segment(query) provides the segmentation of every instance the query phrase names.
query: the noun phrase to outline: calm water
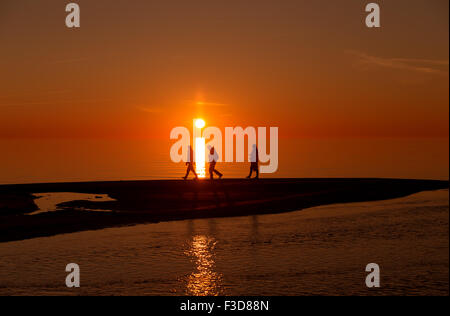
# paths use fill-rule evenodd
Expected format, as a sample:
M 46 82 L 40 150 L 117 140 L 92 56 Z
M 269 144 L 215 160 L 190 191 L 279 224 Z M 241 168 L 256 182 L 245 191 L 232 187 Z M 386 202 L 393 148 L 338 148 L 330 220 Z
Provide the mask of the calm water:
M 171 141 L 167 140 L 93 140 L 69 139 L 26 140 L 22 139 L 0 140 L 0 184 L 58 182 L 163 179 L 180 179 L 186 173 L 185 165 L 172 163 L 169 156 Z M 289 139 L 279 138 L 279 168 L 277 173 L 264 177 L 343 177 L 347 178 L 356 177 L 405 178 L 424 179 L 449 179 L 449 139 L 394 139 L 390 138 L 372 139 Z M 248 175 L 249 167 L 248 163 L 239 163 L 228 164 L 218 163 L 217 168 L 228 178 L 243 178 Z
M 387 201 L 324 206 L 297 212 L 276 215 L 172 222 L 78 233 L 0 244 L 0 294 L 131 295 L 292 295 L 315 294 L 448 294 L 449 260 L 449 191 L 422 192 L 406 198 Z M 73 261 L 81 266 L 81 288 L 74 290 L 65 289 L 65 265 Z M 381 266 L 381 289 L 369 290 L 365 288 L 365 266 L 373 261 Z

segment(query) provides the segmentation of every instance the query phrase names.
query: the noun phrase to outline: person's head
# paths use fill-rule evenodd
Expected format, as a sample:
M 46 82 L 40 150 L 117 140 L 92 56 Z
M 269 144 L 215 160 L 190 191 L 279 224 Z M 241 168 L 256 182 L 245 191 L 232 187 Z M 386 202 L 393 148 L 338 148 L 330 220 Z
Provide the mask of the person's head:
M 214 155 L 215 151 L 214 147 L 210 147 L 210 154 L 213 155 Z

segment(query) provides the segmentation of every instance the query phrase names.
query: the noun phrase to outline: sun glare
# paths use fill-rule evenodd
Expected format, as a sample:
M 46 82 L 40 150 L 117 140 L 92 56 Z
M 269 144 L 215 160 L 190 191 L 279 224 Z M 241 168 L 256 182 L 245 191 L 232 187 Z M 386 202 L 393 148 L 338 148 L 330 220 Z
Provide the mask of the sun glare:
M 195 145 L 196 155 L 196 171 L 198 175 L 199 178 L 205 178 L 206 174 L 206 170 L 205 153 L 206 153 L 205 148 L 205 138 L 197 138 L 196 141 Z
M 201 128 L 205 127 L 205 121 L 202 119 L 197 119 L 195 123 L 196 127 L 201 129 Z
M 197 130 L 200 134 L 197 135 L 201 137 L 193 136 L 195 137 L 194 141 L 196 165 L 196 171 L 198 175 L 199 178 L 205 178 L 206 169 L 205 167 L 206 150 L 205 146 L 206 140 L 201 135 L 201 130 L 205 127 L 206 124 L 204 120 L 200 118 L 194 120 L 194 124 Z

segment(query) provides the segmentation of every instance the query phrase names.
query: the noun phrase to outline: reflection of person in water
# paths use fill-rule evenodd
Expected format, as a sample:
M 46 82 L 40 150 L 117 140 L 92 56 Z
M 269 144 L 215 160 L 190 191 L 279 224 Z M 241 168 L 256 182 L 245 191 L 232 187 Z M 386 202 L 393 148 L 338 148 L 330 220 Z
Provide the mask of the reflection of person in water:
M 257 146 L 254 143 L 252 152 L 250 155 L 250 161 L 251 163 L 250 168 L 250 172 L 248 177 L 246 178 L 250 179 L 254 170 L 256 173 L 256 177 L 254 178 L 258 179 L 259 177 L 259 155 Z
M 194 157 L 193 151 L 191 146 L 189 146 L 189 150 L 186 165 L 188 166 L 187 168 L 186 175 L 182 178 L 185 180 L 187 179 L 191 171 L 192 171 L 195 176 L 195 179 L 198 179 L 198 176 L 195 170 L 195 166 Z
M 214 177 L 214 173 L 218 175 L 220 180 L 223 176 L 223 174 L 219 172 L 219 171 L 215 169 L 217 161 L 219 160 L 219 157 L 214 147 L 212 147 L 210 148 L 209 161 L 209 169 L 210 179 L 212 180 Z

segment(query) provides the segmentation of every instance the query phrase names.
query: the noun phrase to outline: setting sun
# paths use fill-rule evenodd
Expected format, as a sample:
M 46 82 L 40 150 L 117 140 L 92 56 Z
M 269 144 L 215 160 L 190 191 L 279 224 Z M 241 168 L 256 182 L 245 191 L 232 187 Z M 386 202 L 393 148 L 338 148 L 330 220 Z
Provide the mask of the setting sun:
M 200 129 L 204 128 L 206 124 L 204 120 L 202 119 L 197 119 L 195 122 L 196 127 Z
M 281 314 L 291 309 L 304 311 L 295 296 L 449 296 L 450 133 L 449 0 L 255 1 L 174 1 L 0 0 L 0 296 L 150 296 L 147 309 L 184 314 L 242 312 Z

